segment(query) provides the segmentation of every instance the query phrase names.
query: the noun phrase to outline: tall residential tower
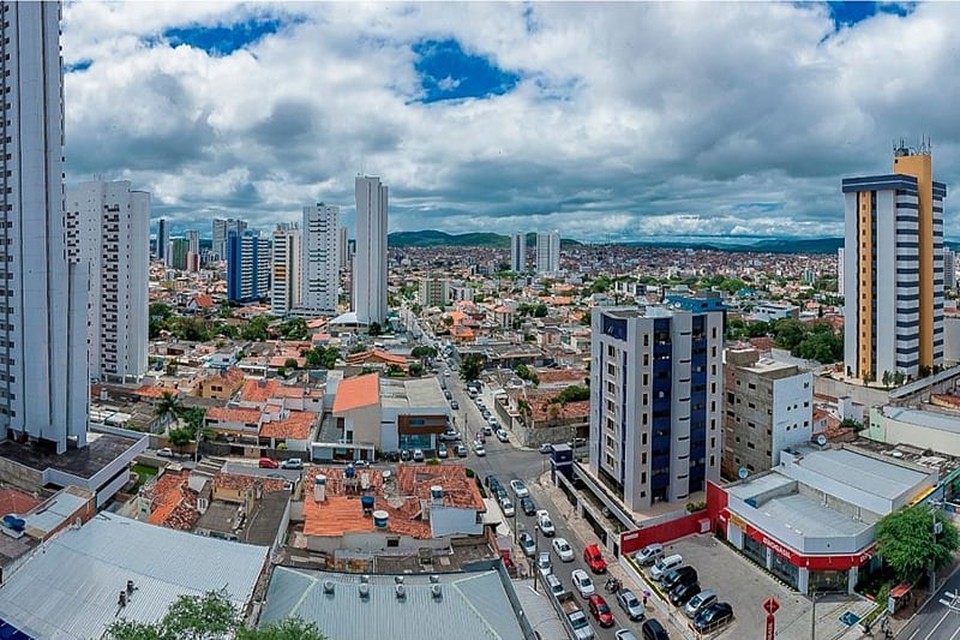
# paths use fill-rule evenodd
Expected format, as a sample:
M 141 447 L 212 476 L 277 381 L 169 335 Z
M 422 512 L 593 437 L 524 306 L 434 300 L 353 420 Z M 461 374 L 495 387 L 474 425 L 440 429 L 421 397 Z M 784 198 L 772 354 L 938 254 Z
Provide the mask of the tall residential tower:
M 301 264 L 301 235 L 298 223 L 279 223 L 273 233 L 272 253 L 271 312 L 274 316 L 285 316 L 300 304 L 300 294 L 302 273 Z
M 843 179 L 842 186 L 845 202 L 844 295 L 844 362 L 846 374 L 856 379 L 879 381 L 885 372 L 900 372 L 914 377 L 943 364 L 943 344 L 944 267 L 943 262 L 943 201 L 946 196 L 946 185 L 933 181 L 932 158 L 926 145 L 915 151 L 901 145 L 894 151 L 893 174 Z
M 511 253 L 510 270 L 516 273 L 523 273 L 526 269 L 526 233 L 516 233 L 511 235 Z
M 353 307 L 359 323 L 368 325 L 374 322 L 383 324 L 387 314 L 387 239 L 388 217 L 388 186 L 381 184 L 379 177 L 357 176 L 355 183 L 356 209 L 356 250 L 352 283 L 352 295 Z
M 538 274 L 552 274 L 560 271 L 560 235 L 558 231 L 537 234 L 536 270 Z
M 340 274 L 339 244 L 341 239 L 340 226 L 340 210 L 338 206 L 320 203 L 303 208 L 302 234 L 303 232 L 302 256 L 301 306 L 306 313 L 321 315 L 336 315 L 338 302 Z
M 61 454 L 70 446 L 86 446 L 89 387 L 87 341 L 87 269 L 75 247 L 68 253 L 64 215 L 62 66 L 59 43 L 60 2 L 2 2 L 2 39 L 0 43 L 0 83 L 3 87 L 4 117 L 0 121 L 2 204 L 0 211 L 0 280 L 6 303 L 0 316 L 0 435 L 39 441 Z

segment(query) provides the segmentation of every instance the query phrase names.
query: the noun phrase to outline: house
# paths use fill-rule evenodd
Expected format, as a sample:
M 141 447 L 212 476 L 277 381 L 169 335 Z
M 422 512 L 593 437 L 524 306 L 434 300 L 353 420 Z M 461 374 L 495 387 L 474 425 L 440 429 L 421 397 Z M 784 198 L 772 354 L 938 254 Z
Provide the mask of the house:
M 203 398 L 212 398 L 228 402 L 244 383 L 245 373 L 238 368 L 224 368 L 198 381 L 194 389 L 194 395 Z
M 260 408 L 216 407 L 211 407 L 206 410 L 204 421 L 204 428 L 212 431 L 218 436 L 228 440 L 253 444 L 258 443 L 261 412 Z

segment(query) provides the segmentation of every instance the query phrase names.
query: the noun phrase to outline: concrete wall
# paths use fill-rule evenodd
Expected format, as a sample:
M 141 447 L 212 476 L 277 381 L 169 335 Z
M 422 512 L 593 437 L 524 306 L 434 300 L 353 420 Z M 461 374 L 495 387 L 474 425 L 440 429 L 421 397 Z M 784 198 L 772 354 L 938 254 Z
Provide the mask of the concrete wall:
M 952 456 L 960 456 L 960 439 L 955 432 L 949 432 L 891 418 L 884 415 L 881 407 L 872 409 L 869 429 L 865 434 L 869 439 L 895 445 L 901 443 L 907 443 L 918 448 L 927 449 Z M 960 427 L 960 418 L 955 421 Z
M 447 507 L 440 505 L 430 505 L 430 521 L 432 534 L 435 538 L 452 535 L 479 535 L 483 533 L 483 524 L 478 521 L 476 510 Z

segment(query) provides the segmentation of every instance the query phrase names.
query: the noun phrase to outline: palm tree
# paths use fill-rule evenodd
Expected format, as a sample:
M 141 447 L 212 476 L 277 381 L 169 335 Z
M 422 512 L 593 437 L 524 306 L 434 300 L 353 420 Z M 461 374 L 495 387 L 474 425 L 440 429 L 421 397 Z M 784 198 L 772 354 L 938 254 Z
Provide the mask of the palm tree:
M 175 420 L 179 418 L 183 410 L 182 404 L 178 394 L 168 391 L 164 391 L 157 403 L 155 409 L 155 415 L 165 421 Z

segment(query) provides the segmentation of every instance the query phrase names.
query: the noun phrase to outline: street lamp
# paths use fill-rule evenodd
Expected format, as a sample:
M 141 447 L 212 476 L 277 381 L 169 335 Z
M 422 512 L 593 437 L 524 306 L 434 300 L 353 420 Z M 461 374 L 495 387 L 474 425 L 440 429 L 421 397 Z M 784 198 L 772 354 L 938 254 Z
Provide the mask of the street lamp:
M 932 541 L 935 548 L 937 537 L 942 531 L 942 522 L 937 521 L 937 511 L 941 508 L 943 503 L 940 501 L 931 501 L 932 533 Z M 936 575 L 935 556 L 931 558 L 930 581 L 930 594 L 936 594 Z

